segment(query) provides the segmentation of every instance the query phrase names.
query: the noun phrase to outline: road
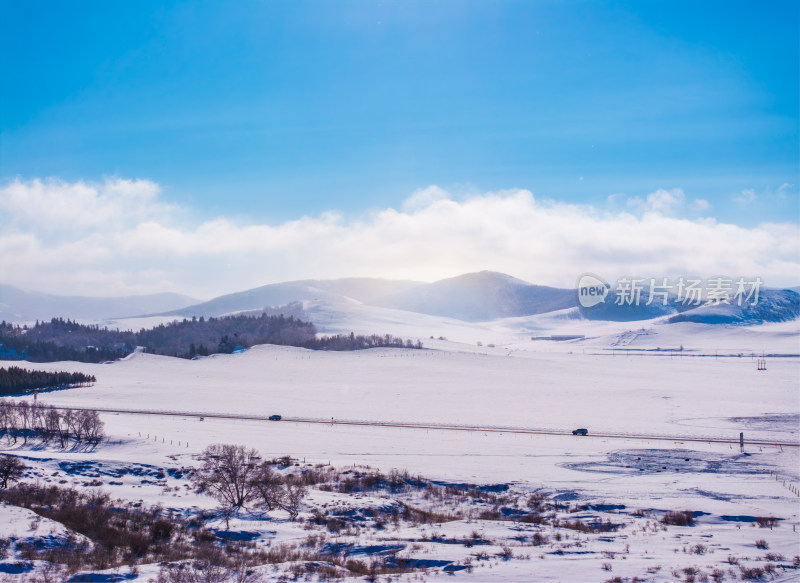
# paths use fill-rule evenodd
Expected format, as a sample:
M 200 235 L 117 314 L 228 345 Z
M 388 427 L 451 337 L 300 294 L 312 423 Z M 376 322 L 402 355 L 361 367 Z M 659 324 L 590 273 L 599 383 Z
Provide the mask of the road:
M 739 444 L 738 436 L 733 438 L 721 436 L 673 435 L 599 432 L 591 432 L 585 436 L 573 436 L 571 430 L 546 429 L 507 426 L 446 424 L 417 422 L 310 418 L 304 417 L 288 417 L 284 416 L 280 422 L 375 427 L 381 427 L 472 432 L 483 432 L 562 436 L 578 439 L 600 438 L 609 439 L 632 439 L 658 441 Z M 131 409 L 115 408 L 101 408 L 69 407 L 74 410 L 92 410 L 103 413 L 164 416 L 259 421 L 280 423 L 276 421 L 269 421 L 269 416 L 237 413 L 221 413 L 190 411 Z M 745 438 L 744 446 L 761 446 L 800 447 L 799 442 L 751 439 Z

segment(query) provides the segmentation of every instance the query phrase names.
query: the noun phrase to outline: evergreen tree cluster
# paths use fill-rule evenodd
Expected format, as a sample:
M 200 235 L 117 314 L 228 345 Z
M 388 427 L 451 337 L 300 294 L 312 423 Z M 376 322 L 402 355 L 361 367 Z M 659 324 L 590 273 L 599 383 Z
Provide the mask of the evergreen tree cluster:
M 38 322 L 33 326 L 17 326 L 3 321 L 0 325 L 0 360 L 26 360 L 34 362 L 49 362 L 70 360 L 84 362 L 103 362 L 121 358 L 132 352 L 137 345 L 135 335 L 130 332 L 109 329 L 95 325 L 83 325 L 73 321 L 54 317 L 50 322 Z
M 316 350 L 349 351 L 383 347 L 420 349 L 424 348 L 420 340 L 415 343 L 411 340 L 407 340 L 387 334 L 383 336 L 374 334 L 367 336 L 351 333 L 348 335 L 341 335 L 325 336 L 312 339 L 303 344 L 304 347 Z
M 185 319 L 134 332 L 114 330 L 96 325 L 84 325 L 67 319 L 55 318 L 48 322 L 38 322 L 33 326 L 17 326 L 3 321 L 0 325 L 0 360 L 26 360 L 36 362 L 50 362 L 67 360 L 96 363 L 119 359 L 131 353 L 138 347 L 148 353 L 184 358 L 192 358 L 217 353 L 231 353 L 240 348 L 247 348 L 259 344 L 271 344 L 303 347 L 318 350 L 346 351 L 380 347 L 407 348 L 422 348 L 422 343 L 386 335 L 340 335 L 317 337 L 315 327 L 312 323 L 290 316 L 261 314 L 257 316 L 249 315 Z
M 192 318 L 161 325 L 136 332 L 113 330 L 95 325 L 85 325 L 69 320 L 55 318 L 48 322 L 38 322 L 33 326 L 17 326 L 3 321 L 0 325 L 0 360 L 26 360 L 36 362 L 50 362 L 68 360 L 93 363 L 119 359 L 131 353 L 138 347 L 149 353 L 187 358 L 215 353 L 232 353 L 237 347 L 246 348 L 258 344 L 272 344 L 300 346 L 315 337 L 316 329 L 312 323 L 281 315 L 273 316 L 263 314 L 257 317 L 241 315 L 217 318 Z
M 0 396 L 31 392 L 36 389 L 67 388 L 83 386 L 96 381 L 95 376 L 76 372 L 52 372 L 29 370 L 13 366 L 6 368 L 0 368 Z
M 312 323 L 283 315 L 271 316 L 263 313 L 259 316 L 241 315 L 206 319 L 202 317 L 182 320 L 139 331 L 136 336 L 138 345 L 144 347 L 146 352 L 163 355 L 190 358 L 216 353 L 231 353 L 238 348 L 246 348 L 259 344 L 269 344 L 299 346 L 315 337 L 316 329 Z

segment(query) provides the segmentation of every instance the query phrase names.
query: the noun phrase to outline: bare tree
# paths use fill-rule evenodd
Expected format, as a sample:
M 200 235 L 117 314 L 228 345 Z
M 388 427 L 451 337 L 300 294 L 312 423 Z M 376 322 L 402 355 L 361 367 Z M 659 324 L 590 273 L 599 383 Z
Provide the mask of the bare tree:
M 256 498 L 270 511 L 280 507 L 285 493 L 282 485 L 283 481 L 280 475 L 274 472 L 270 464 L 263 462 L 258 469 L 252 480 L 252 486 Z
M 299 514 L 303 499 L 307 493 L 306 488 L 301 484 L 294 481 L 290 475 L 285 485 L 281 503 L 281 508 L 288 512 L 292 521 L 296 519 Z
M 248 449 L 242 446 L 223 444 L 215 444 L 207 447 L 201 455 L 202 463 L 201 467 L 197 469 L 193 477 L 196 486 L 201 490 L 205 490 L 224 506 L 227 527 L 229 527 L 229 518 L 247 503 L 253 497 L 253 476 L 257 473 L 259 457 L 256 449 Z
M 40 402 L 35 401 L 31 404 L 30 411 L 31 409 L 32 426 L 34 431 L 38 433 L 41 439 L 48 441 L 46 434 L 46 415 L 47 407 Z
M 17 409 L 12 401 L 0 400 L 0 425 L 6 433 L 7 440 L 10 443 L 13 437 L 14 443 L 17 443 L 18 433 L 18 420 Z
M 23 443 L 27 444 L 28 434 L 31 427 L 32 415 L 28 401 L 22 400 L 16 406 L 17 415 L 21 428 L 23 439 Z
M 8 455 L 2 455 L 0 458 L 0 488 L 7 488 L 9 482 L 19 480 L 23 475 L 26 468 L 25 464 L 16 457 Z
M 100 419 L 98 411 L 93 410 L 83 410 L 78 413 L 78 418 L 77 425 L 81 428 L 76 434 L 86 439 L 87 443 L 98 444 L 104 436 L 104 422 Z
M 4 399 L 0 399 L 0 433 L 6 433 L 9 431 L 10 425 L 9 415 L 11 412 L 12 407 L 10 402 Z
M 83 427 L 81 420 L 83 411 L 75 411 L 67 408 L 63 415 L 63 421 L 67 428 L 68 433 L 79 442 L 83 440 Z
M 55 410 L 55 413 L 59 416 L 58 425 L 57 423 L 58 434 L 62 448 L 67 446 L 72 435 L 72 429 L 75 423 L 75 412 L 71 409 L 66 409 L 62 411 Z
M 65 447 L 65 436 L 61 429 L 61 416 L 58 410 L 51 406 L 50 405 L 44 413 L 45 421 L 45 441 L 49 441 L 57 436 L 59 438 L 62 448 Z

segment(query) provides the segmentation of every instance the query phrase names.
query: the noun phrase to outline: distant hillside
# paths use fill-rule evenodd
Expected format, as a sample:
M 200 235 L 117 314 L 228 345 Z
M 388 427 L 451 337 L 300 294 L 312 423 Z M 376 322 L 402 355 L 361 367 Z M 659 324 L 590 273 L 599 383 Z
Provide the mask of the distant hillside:
M 273 306 L 280 306 L 303 300 L 333 300 L 340 301 L 349 298 L 365 303 L 370 303 L 377 298 L 394 293 L 409 290 L 424 284 L 418 282 L 403 280 L 389 280 L 370 278 L 344 278 L 333 280 L 305 280 L 267 285 L 249 290 L 218 297 L 206 302 L 171 311 L 165 315 L 209 317 L 245 311 L 258 310 Z
M 582 318 L 592 320 L 623 322 L 645 320 L 672 314 L 676 314 L 688 308 L 676 300 L 674 296 L 670 297 L 665 305 L 659 296 L 648 306 L 649 292 L 646 290 L 642 290 L 640 302 L 636 303 L 620 305 L 617 302 L 618 298 L 615 291 L 610 291 L 605 302 L 586 308 L 581 306 L 577 309 Z
M 267 313 L 307 318 L 302 306 L 302 301 L 319 300 L 322 305 L 354 300 L 370 305 L 429 315 L 446 317 L 468 322 L 480 322 L 504 318 L 529 316 L 572 308 L 576 317 L 592 320 L 627 322 L 673 315 L 676 321 L 702 321 L 706 323 L 738 323 L 786 320 L 798 317 L 798 311 L 791 295 L 779 301 L 769 292 L 764 297 L 769 300 L 742 314 L 727 313 L 714 315 L 705 307 L 691 309 L 671 296 L 667 306 L 658 301 L 647 306 L 647 291 L 643 289 L 641 301 L 635 305 L 617 306 L 615 292 L 611 291 L 605 302 L 589 308 L 579 307 L 576 290 L 535 285 L 499 272 L 483 271 L 429 283 L 401 280 L 387 280 L 368 278 L 350 278 L 331 280 L 306 280 L 273 284 L 216 298 L 210 301 L 172 311 L 165 315 L 208 317 L 241 312 L 258 313 L 266 308 Z M 680 318 L 683 311 L 688 315 L 685 319 Z M 790 290 L 783 290 L 788 294 L 796 294 Z
M 501 273 L 484 271 L 464 275 L 423 285 L 376 300 L 374 305 L 433 315 L 449 317 L 467 321 L 483 321 L 501 318 L 531 315 L 577 306 L 577 296 L 574 290 L 563 289 L 534 285 Z
M 119 297 L 101 297 L 61 296 L 25 290 L 9 285 L 0 285 L 0 320 L 11 322 L 31 322 L 37 320 L 48 320 L 59 317 L 75 319 L 95 320 L 127 317 L 173 310 L 178 308 L 197 303 L 196 299 L 173 293 L 165 293 Z
M 482 322 L 505 318 L 530 316 L 568 309 L 568 317 L 619 322 L 644 320 L 671 315 L 671 321 L 691 321 L 707 323 L 741 324 L 789 320 L 800 317 L 797 292 L 792 290 L 764 290 L 760 304 L 745 309 L 734 306 L 689 306 L 681 304 L 673 295 L 666 306 L 659 301 L 646 305 L 647 291 L 642 289 L 642 300 L 636 305 L 616 305 L 614 291 L 610 292 L 605 302 L 588 308 L 579 307 L 576 290 L 535 285 L 502 273 L 482 271 L 429 283 L 406 280 L 391 280 L 372 278 L 347 278 L 327 280 L 303 280 L 271 284 L 236 293 L 224 295 L 203 303 L 175 294 L 159 294 L 113 298 L 67 297 L 24 291 L 12 286 L 0 286 L 0 319 L 17 323 L 49 320 L 54 317 L 96 321 L 141 316 L 163 316 L 181 318 L 217 317 L 233 314 L 293 316 L 300 319 L 309 319 L 303 302 L 313 302 L 318 311 L 358 302 L 365 305 L 473 322 Z
M 789 289 L 779 290 L 767 289 L 761 291 L 757 305 L 743 301 L 740 307 L 735 299 L 730 304 L 704 305 L 684 312 L 669 319 L 669 323 L 682 322 L 693 322 L 709 324 L 723 324 L 746 325 L 793 320 L 800 317 L 800 294 Z

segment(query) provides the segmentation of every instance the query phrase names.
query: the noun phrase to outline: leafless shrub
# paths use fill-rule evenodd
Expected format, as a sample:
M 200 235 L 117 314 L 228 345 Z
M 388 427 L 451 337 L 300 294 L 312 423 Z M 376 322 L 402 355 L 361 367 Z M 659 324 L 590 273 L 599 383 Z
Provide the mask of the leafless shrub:
M 538 532 L 536 532 L 531 538 L 531 544 L 534 546 L 541 546 L 549 543 L 549 537 Z
M 41 567 L 31 580 L 32 583 L 59 583 L 65 579 L 69 572 L 67 568 L 63 565 L 47 562 L 41 565 Z
M 769 548 L 767 541 L 764 539 L 759 539 L 755 541 L 755 544 L 756 548 L 760 549 L 765 550 Z
M 553 525 L 560 528 L 564 528 L 580 532 L 587 533 L 592 533 L 597 532 L 596 528 L 588 524 L 582 522 L 578 520 L 574 520 L 572 521 L 554 521 Z
M 218 565 L 215 565 L 205 561 L 195 561 L 191 562 L 177 563 L 163 565 L 160 569 L 155 583 L 221 583 L 229 577 L 230 573 L 228 570 Z
M 543 515 L 537 512 L 531 512 L 526 514 L 525 514 L 518 519 L 520 522 L 530 524 L 542 524 L 545 520 Z
M 684 511 L 672 511 L 668 512 L 663 516 L 662 521 L 664 524 L 676 526 L 693 526 L 695 522 L 694 517 L 694 512 L 686 510 Z
M 740 576 L 742 580 L 748 580 L 757 581 L 763 579 L 765 573 L 763 568 L 759 567 L 752 567 L 740 566 Z
M 778 518 L 769 516 L 771 517 L 757 517 L 756 520 L 757 523 L 760 528 L 768 528 L 772 529 L 776 524 L 777 526 Z

